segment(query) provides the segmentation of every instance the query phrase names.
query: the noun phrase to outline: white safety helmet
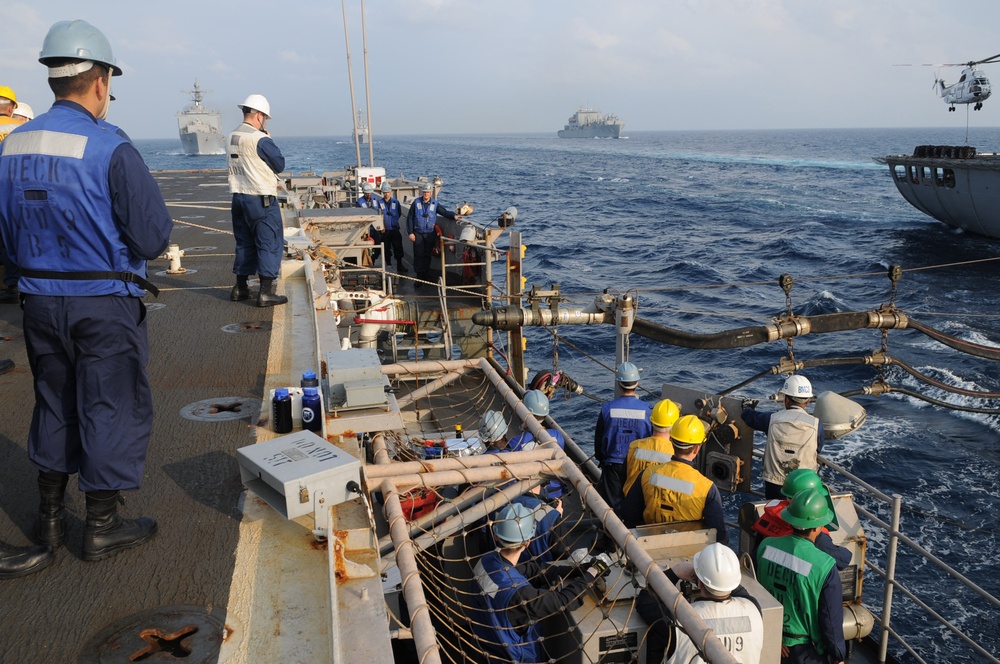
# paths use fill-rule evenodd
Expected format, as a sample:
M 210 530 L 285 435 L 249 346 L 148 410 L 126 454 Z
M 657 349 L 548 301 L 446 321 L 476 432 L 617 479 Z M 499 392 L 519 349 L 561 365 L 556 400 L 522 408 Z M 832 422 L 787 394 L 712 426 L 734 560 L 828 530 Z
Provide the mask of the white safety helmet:
M 707 546 L 695 555 L 693 560 L 694 570 L 701 583 L 713 593 L 719 595 L 725 595 L 736 589 L 740 584 L 742 576 L 739 562 L 735 553 L 726 545 L 719 543 L 714 543 Z
M 26 120 L 30 120 L 34 119 L 34 115 L 33 110 L 27 103 L 21 102 L 17 106 L 13 114 L 14 117 L 19 116 L 26 118 Z
M 269 102 L 263 95 L 257 94 L 251 94 L 237 107 L 241 109 L 248 108 L 252 110 L 261 112 L 269 119 L 271 119 Z
M 807 400 L 813 397 L 812 385 L 806 377 L 799 375 L 791 375 L 785 381 L 778 393 L 796 400 Z

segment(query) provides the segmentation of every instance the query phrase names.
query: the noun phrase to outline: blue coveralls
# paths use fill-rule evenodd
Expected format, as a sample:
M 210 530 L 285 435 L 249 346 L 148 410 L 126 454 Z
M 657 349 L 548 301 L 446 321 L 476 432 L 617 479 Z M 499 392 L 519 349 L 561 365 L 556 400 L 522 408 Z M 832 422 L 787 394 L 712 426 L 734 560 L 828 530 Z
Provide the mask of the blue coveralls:
M 146 276 L 146 260 L 156 258 L 166 249 L 173 224 L 157 185 L 133 145 L 104 126 L 79 104 L 60 100 L 49 111 L 11 133 L 0 147 L 0 230 L 11 257 L 21 271 L 18 285 L 24 297 L 24 334 L 34 381 L 35 403 L 28 443 L 30 461 L 42 472 L 78 473 L 81 491 L 137 489 L 140 485 L 153 421 L 152 397 L 145 369 L 149 351 L 142 287 L 123 279 Z M 34 140 L 40 131 L 47 131 L 46 140 Z
M 234 274 L 242 276 L 257 274 L 263 279 L 278 279 L 284 242 L 282 217 L 276 197 L 234 193 L 231 206 L 232 223 L 235 242 Z M 285 160 L 279 149 L 269 137 L 262 137 L 257 145 L 257 154 L 276 175 L 285 169 Z
M 650 422 L 651 407 L 633 395 L 625 395 L 603 404 L 595 429 L 595 457 L 602 471 L 597 487 L 598 492 L 613 509 L 624 499 L 624 484 L 627 476 L 625 464 L 629 447 L 632 441 L 652 436 L 652 426 Z
M 408 213 L 407 222 L 408 233 L 414 234 L 414 269 L 418 276 L 425 279 L 429 277 L 430 266 L 433 255 L 433 248 L 439 243 L 435 229 L 436 218 L 438 214 L 446 218 L 454 220 L 455 215 L 433 199 L 426 203 L 420 198 L 412 203 Z
M 482 641 L 485 650 L 484 654 L 489 662 L 518 662 L 533 663 L 541 661 L 540 636 L 540 623 L 532 620 L 519 635 L 508 617 L 508 608 L 518 587 L 531 585 L 527 578 L 497 552 L 493 551 L 484 555 L 476 566 L 477 580 L 476 609 L 473 627 L 476 634 Z
M 511 439 L 503 452 L 516 452 L 526 448 L 528 444 L 536 442 L 532 434 L 528 431 L 524 431 Z M 548 484 L 543 486 L 542 490 L 544 498 L 549 500 L 561 497 L 565 492 L 565 487 L 559 480 L 551 480 Z M 553 429 L 546 429 L 546 431 L 557 443 L 561 449 L 565 449 L 565 440 L 560 431 Z M 532 445 L 526 449 L 531 449 Z

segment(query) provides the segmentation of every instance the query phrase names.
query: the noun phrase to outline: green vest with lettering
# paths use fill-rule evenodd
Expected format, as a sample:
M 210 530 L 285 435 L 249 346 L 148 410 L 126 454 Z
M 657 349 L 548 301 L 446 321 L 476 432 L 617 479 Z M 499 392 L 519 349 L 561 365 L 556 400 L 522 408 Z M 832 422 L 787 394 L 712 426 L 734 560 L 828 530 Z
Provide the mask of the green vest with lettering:
M 794 535 L 764 539 L 757 553 L 758 581 L 784 606 L 783 631 L 783 645 L 788 646 L 811 643 L 821 655 L 825 652 L 819 625 L 819 610 L 820 594 L 826 578 L 835 565 L 834 558 L 818 549 L 810 540 Z

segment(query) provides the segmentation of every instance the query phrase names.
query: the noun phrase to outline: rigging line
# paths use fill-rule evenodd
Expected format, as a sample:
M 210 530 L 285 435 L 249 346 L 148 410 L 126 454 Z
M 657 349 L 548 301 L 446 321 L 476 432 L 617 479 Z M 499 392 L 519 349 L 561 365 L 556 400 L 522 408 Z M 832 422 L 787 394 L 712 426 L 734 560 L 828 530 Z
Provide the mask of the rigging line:
M 199 228 L 223 234 L 233 235 L 234 233 L 231 231 L 206 226 L 176 219 L 172 219 L 173 223 L 178 224 L 183 224 L 192 227 Z
M 890 387 L 889 393 L 895 393 L 904 394 L 937 406 L 957 411 L 991 415 L 1000 415 L 1000 409 L 976 408 L 978 407 L 964 406 L 948 402 L 930 397 L 905 387 Z M 841 392 L 841 396 L 848 397 L 866 395 L 865 390 L 849 390 L 851 391 Z
M 1000 393 L 975 391 L 948 385 L 922 373 L 903 361 L 893 357 L 888 357 L 892 364 L 898 366 L 915 377 L 931 385 L 946 391 L 977 398 L 988 398 L 993 399 L 1000 398 Z

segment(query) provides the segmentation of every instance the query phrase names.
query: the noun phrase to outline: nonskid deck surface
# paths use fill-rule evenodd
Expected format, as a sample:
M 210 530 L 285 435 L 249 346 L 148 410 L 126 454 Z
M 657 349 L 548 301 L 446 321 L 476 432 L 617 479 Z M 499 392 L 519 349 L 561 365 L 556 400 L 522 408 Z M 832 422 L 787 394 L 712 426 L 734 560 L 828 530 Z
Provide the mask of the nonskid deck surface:
M 165 198 L 176 222 L 171 240 L 185 250 L 186 275 L 157 275 L 169 266 L 164 259 L 150 262 L 150 279 L 162 289 L 158 298 L 146 297 L 151 353 L 148 369 L 155 403 L 155 419 L 142 490 L 125 494 L 124 516 L 154 515 L 160 530 L 151 543 L 100 562 L 86 563 L 81 558 L 85 511 L 83 497 L 72 478 L 68 493 L 68 539 L 51 567 L 30 577 L 4 581 L 0 587 L 4 616 L 0 628 L 4 662 L 76 662 L 84 645 L 102 630 L 142 611 L 177 605 L 199 606 L 201 615 L 181 617 L 200 628 L 193 640 L 198 654 L 214 647 L 205 638 L 213 627 L 208 617 L 228 605 L 241 517 L 238 507 L 242 491 L 234 450 L 253 441 L 254 426 L 265 380 L 272 311 L 252 306 L 253 302 L 230 303 L 233 243 L 230 230 L 228 190 L 223 172 L 156 174 Z M 0 357 L 14 359 L 18 367 L 0 378 L 0 397 L 5 413 L 0 419 L 0 450 L 5 461 L 0 467 L 0 539 L 16 545 L 27 545 L 37 507 L 36 471 L 28 460 L 26 441 L 33 406 L 32 379 L 25 351 L 19 307 L 0 304 Z M 148 617 L 136 626 L 159 630 L 162 618 Z M 119 658 L 92 661 L 129 661 L 130 651 Z M 183 417 L 186 407 L 197 419 Z M 321 565 L 323 552 L 315 553 Z

